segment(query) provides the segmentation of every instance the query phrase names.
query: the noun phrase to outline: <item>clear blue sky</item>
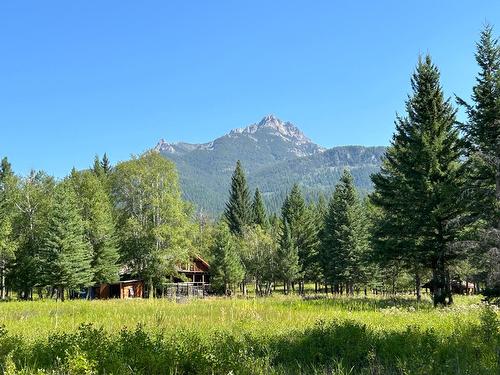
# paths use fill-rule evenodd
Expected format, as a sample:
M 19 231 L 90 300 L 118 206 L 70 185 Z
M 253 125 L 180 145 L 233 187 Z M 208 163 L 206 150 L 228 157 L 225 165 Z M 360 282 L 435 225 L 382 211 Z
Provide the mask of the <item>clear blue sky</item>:
M 35 167 L 62 178 L 73 166 L 84 168 L 91 164 L 94 154 L 108 152 L 112 161 L 124 160 L 153 146 L 162 137 L 170 141 L 207 142 L 233 128 L 251 124 L 270 112 L 295 123 L 314 141 L 326 147 L 345 144 L 386 145 L 390 141 L 396 110 L 401 112 L 409 87 L 409 77 L 420 53 L 430 53 L 440 68 L 446 93 L 468 97 L 477 70 L 473 55 L 475 42 L 485 21 L 496 25 L 496 33 L 500 35 L 500 1 L 292 1 L 124 1 L 38 1 L 0 1 L 0 156 L 7 155 L 19 174 Z

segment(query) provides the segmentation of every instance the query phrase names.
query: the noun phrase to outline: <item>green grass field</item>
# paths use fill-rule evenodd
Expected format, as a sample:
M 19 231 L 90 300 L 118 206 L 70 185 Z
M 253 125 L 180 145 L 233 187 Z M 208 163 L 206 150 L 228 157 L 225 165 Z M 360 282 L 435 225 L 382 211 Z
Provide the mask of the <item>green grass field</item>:
M 434 309 L 428 299 L 419 304 L 406 297 L 396 299 L 341 297 L 305 301 L 298 297 L 277 296 L 270 298 L 233 299 L 211 298 L 180 303 L 156 300 L 66 301 L 9 302 L 0 305 L 0 355 L 4 373 L 101 374 L 291 374 L 500 374 L 500 336 L 497 313 L 480 305 L 480 297 L 458 297 L 454 308 Z

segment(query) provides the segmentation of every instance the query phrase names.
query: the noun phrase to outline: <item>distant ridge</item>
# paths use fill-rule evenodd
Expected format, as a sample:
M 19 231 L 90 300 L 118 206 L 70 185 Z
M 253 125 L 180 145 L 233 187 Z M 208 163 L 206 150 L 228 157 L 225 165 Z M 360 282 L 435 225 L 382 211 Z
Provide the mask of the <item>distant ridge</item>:
M 229 187 L 230 177 L 237 160 L 241 160 L 247 174 L 248 181 L 251 188 L 259 187 L 263 193 L 269 210 L 277 212 L 285 194 L 295 182 L 300 185 L 307 197 L 314 199 L 321 193 L 329 196 L 345 167 L 349 168 L 353 174 L 357 187 L 365 192 L 371 189 L 370 175 L 379 169 L 381 159 L 386 147 L 343 146 L 326 149 L 314 143 L 296 126 L 290 122 L 285 122 L 271 114 L 266 116 L 260 121 L 245 127 L 232 129 L 229 133 L 210 142 L 201 144 L 192 144 L 183 142 L 169 143 L 162 138 L 153 149 L 175 162 L 178 169 L 185 198 L 194 203 L 198 209 L 217 215 L 223 211 Z

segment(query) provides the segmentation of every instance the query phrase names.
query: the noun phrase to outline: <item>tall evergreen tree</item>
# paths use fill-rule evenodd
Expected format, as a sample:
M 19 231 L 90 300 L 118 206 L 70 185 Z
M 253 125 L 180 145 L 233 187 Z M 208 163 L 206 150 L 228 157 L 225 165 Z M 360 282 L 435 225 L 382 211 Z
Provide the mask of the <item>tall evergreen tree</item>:
M 455 111 L 449 101 L 444 99 L 439 80 L 439 72 L 428 55 L 424 60 L 420 59 L 411 81 L 413 93 L 406 102 L 407 117 L 398 117 L 396 121 L 396 131 L 391 144 L 385 155 L 380 173 L 371 176 L 376 190 L 371 197 L 373 204 L 381 210 L 380 219 L 376 224 L 374 236 L 374 243 L 377 249 L 389 259 L 405 259 L 407 267 L 417 271 L 423 267 L 429 267 L 433 273 L 434 304 L 452 303 L 449 268 L 451 262 L 458 257 L 457 248 L 449 245 L 456 239 L 459 228 L 458 221 L 464 210 L 460 197 L 462 178 L 460 170 L 460 147 L 458 133 L 455 127 Z
M 366 270 L 364 264 L 368 247 L 367 220 L 357 192 L 354 186 L 352 176 L 348 170 L 344 170 L 342 177 L 336 187 L 327 212 L 323 231 L 322 254 L 323 273 L 328 283 L 335 286 L 338 292 L 340 284 L 345 284 L 347 293 L 353 293 L 354 284 L 365 281 L 364 275 Z
M 13 176 L 14 173 L 13 173 L 11 165 L 7 157 L 3 157 L 0 164 L 0 181 L 4 181 L 8 178 Z
M 91 248 L 84 235 L 84 225 L 79 214 L 77 198 L 72 186 L 65 180 L 56 188 L 54 196 L 55 202 L 53 207 L 47 232 L 40 255 L 41 267 L 41 281 L 46 285 L 56 288 L 59 298 L 64 299 L 64 293 L 65 289 L 74 290 L 91 285 L 93 276 L 91 265 Z
M 104 153 L 102 160 L 100 163 L 102 170 L 105 175 L 109 175 L 111 172 L 112 168 L 111 164 L 107 155 L 107 153 Z
M 240 161 L 238 159 L 235 170 L 232 176 L 231 183 L 229 200 L 226 205 L 226 209 L 224 215 L 230 230 L 233 234 L 242 235 L 246 226 L 252 223 L 252 212 L 249 193 L 245 175 Z
M 500 228 L 500 47 L 497 39 L 493 37 L 493 28 L 487 25 L 481 34 L 480 40 L 477 45 L 476 60 L 480 69 L 472 95 L 473 104 L 471 106 L 458 97 L 458 102 L 466 108 L 469 121 L 460 125 L 465 135 L 466 152 L 469 158 L 466 164 L 469 176 L 467 189 L 473 193 L 471 211 L 475 213 L 477 217 L 487 219 L 492 227 Z
M 311 211 L 307 207 L 299 187 L 295 184 L 292 188 L 291 192 L 285 200 L 282 209 L 282 221 L 289 226 L 290 235 L 296 247 L 297 247 L 301 272 L 300 285 L 299 283 L 300 291 L 302 294 L 305 280 L 309 280 L 314 278 L 313 266 L 317 255 L 318 238 L 313 216 Z
M 229 295 L 234 291 L 234 286 L 241 282 L 244 276 L 244 270 L 239 256 L 236 249 L 236 243 L 226 223 L 221 222 L 218 227 L 212 249 L 212 256 L 213 258 L 211 266 L 212 281 L 211 282 L 216 290 L 223 291 L 224 295 Z
M 260 226 L 264 229 L 268 227 L 268 221 L 267 217 L 266 210 L 262 196 L 258 188 L 256 188 L 252 204 L 252 211 L 253 223 Z
M 279 275 L 284 282 L 284 291 L 287 295 L 290 291 L 291 283 L 300 277 L 300 270 L 298 250 L 296 245 L 292 237 L 290 227 L 287 221 L 283 220 L 279 246 L 277 250 L 277 267 Z
M 472 95 L 472 105 L 467 104 L 464 100 L 458 98 L 458 102 L 466 108 L 469 120 L 464 124 L 460 124 L 465 136 L 465 147 L 468 158 L 465 164 L 467 175 L 466 191 L 469 195 L 465 202 L 470 202 L 468 209 L 476 219 L 480 219 L 484 224 L 479 232 L 481 256 L 487 272 L 486 282 L 490 288 L 495 289 L 500 293 L 500 267 L 497 261 L 500 257 L 500 92 L 500 46 L 491 26 L 487 26 L 482 30 L 475 57 L 480 69 Z

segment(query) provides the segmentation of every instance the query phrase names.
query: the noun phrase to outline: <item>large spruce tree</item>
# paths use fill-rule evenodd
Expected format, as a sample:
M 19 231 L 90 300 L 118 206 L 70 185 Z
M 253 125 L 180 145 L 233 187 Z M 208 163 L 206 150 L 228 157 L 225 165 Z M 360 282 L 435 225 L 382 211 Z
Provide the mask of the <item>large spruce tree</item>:
M 478 217 L 485 219 L 494 227 L 500 230 L 500 47 L 497 39 L 493 37 L 493 30 L 491 26 L 487 26 L 482 32 L 477 46 L 476 59 L 480 69 L 472 95 L 473 104 L 469 105 L 463 99 L 458 99 L 459 103 L 465 106 L 468 116 L 468 122 L 460 125 L 465 135 L 466 151 L 469 158 L 466 164 L 469 176 L 469 180 L 467 185 L 468 191 L 473 193 L 471 209 Z
M 56 187 L 54 194 L 54 204 L 51 212 L 49 224 L 40 255 L 41 276 L 40 280 L 44 285 L 56 288 L 58 293 L 58 297 L 64 300 L 64 291 L 78 289 L 92 285 L 93 273 L 91 267 L 91 247 L 84 235 L 84 224 L 79 213 L 77 196 L 67 180 Z
M 429 56 L 419 60 L 411 81 L 412 93 L 406 103 L 406 117 L 398 117 L 396 121 L 396 132 L 383 160 L 381 171 L 373 176 L 375 191 L 371 197 L 374 204 L 381 212 L 375 227 L 374 242 L 376 248 L 388 258 L 405 260 L 411 270 L 429 266 L 433 274 L 434 304 L 447 304 L 452 302 L 449 270 L 450 264 L 457 256 L 457 248 L 449 245 L 455 240 L 459 227 L 457 223 L 463 211 L 463 204 L 460 199 L 462 179 L 460 173 L 460 148 L 458 132 L 455 128 L 455 111 L 449 101 L 444 99 L 439 81 L 440 73 Z
M 458 98 L 458 102 L 465 107 L 468 115 L 468 121 L 461 126 L 465 136 L 465 147 L 467 158 L 465 165 L 467 176 L 466 191 L 469 211 L 480 225 L 481 229 L 479 233 L 480 252 L 473 254 L 476 258 L 471 260 L 477 264 L 478 258 L 486 271 L 485 281 L 488 287 L 488 293 L 500 294 L 500 147 L 500 46 L 491 26 L 487 26 L 482 30 L 475 57 L 479 67 L 479 71 L 473 91 L 472 98 L 472 105 L 467 104 L 464 100 Z
M 251 224 L 252 220 L 252 211 L 249 192 L 244 171 L 240 161 L 238 159 L 231 181 L 230 193 L 229 200 L 226 205 L 226 209 L 224 215 L 231 233 L 238 235 L 242 235 L 245 227 Z
M 341 285 L 345 285 L 346 292 L 353 293 L 355 284 L 364 281 L 365 267 L 365 261 L 368 245 L 367 220 L 359 197 L 353 183 L 353 178 L 348 170 L 344 170 L 342 177 L 336 187 L 328 208 L 322 233 L 323 237 L 322 244 L 322 254 L 323 273 L 327 282 L 338 290 Z
M 303 293 L 304 282 L 314 278 L 314 272 L 313 268 L 317 253 L 318 247 L 318 235 L 317 230 L 311 210 L 307 206 L 303 197 L 300 188 L 295 183 L 290 193 L 286 198 L 283 204 L 282 211 L 282 222 L 287 224 L 293 243 L 297 248 L 301 273 L 300 274 L 299 292 Z

